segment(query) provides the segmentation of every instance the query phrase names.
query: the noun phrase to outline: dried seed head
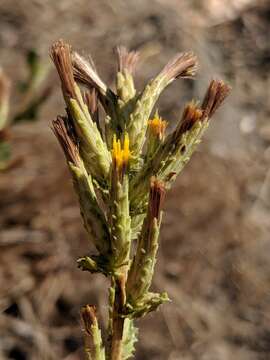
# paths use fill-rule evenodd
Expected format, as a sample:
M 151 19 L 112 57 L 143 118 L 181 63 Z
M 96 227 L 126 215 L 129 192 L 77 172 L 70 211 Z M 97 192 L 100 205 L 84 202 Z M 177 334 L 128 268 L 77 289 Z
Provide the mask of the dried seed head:
M 96 311 L 96 307 L 92 305 L 87 305 L 81 308 L 81 316 L 83 323 L 85 331 L 90 335 L 92 335 L 92 326 L 95 326 L 97 323 Z
M 64 96 L 70 98 L 76 99 L 75 87 L 75 83 L 73 73 L 71 58 L 71 46 L 63 42 L 63 40 L 59 40 L 53 44 L 50 51 L 50 55 L 55 65 L 59 75 L 62 84 L 62 88 Z
M 192 77 L 196 75 L 198 65 L 196 56 L 191 52 L 185 52 L 187 53 L 182 53 L 175 55 L 175 57 L 170 61 L 168 63 L 163 69 L 161 73 L 162 76 L 166 76 L 167 80 L 171 81 L 179 77 Z
M 125 69 L 129 74 L 133 74 L 134 72 L 139 59 L 139 52 L 135 51 L 130 51 L 130 52 L 123 46 L 119 46 L 121 47 L 117 47 L 118 63 L 118 71 L 120 72 L 124 72 Z
M 159 117 L 158 113 L 157 112 L 152 120 L 151 118 L 148 122 L 149 129 L 153 135 L 159 138 L 159 140 L 163 140 L 165 135 L 165 131 L 168 124 L 168 122 Z
M 123 148 L 122 149 L 120 139 L 117 140 L 115 135 L 114 134 L 113 141 L 113 146 L 112 153 L 113 165 L 116 170 L 118 174 L 123 174 L 123 173 L 127 167 L 130 156 L 129 143 L 129 137 L 127 133 L 125 133 L 124 138 Z
M 203 110 L 198 107 L 194 101 L 191 101 L 191 102 L 187 104 L 184 110 L 181 121 L 180 122 L 174 133 L 175 135 L 175 139 L 178 138 L 184 133 L 192 128 L 196 122 L 202 120 L 203 114 Z
M 159 220 L 160 216 L 161 209 L 164 201 L 165 195 L 165 186 L 163 182 L 158 180 L 154 177 L 152 177 L 151 180 L 150 191 L 148 207 L 148 215 L 150 219 L 149 218 L 150 221 L 154 219 L 155 218 Z
M 105 96 L 108 90 L 107 86 L 104 83 L 100 78 L 97 73 L 92 64 L 91 64 L 85 59 L 77 53 L 76 52 L 72 52 L 72 60 L 74 75 L 75 79 L 79 81 L 91 89 L 92 87 L 96 88 L 101 94 Z
M 77 166 L 79 166 L 80 160 L 79 151 L 71 134 L 69 133 L 67 123 L 67 118 L 65 117 L 58 116 L 57 119 L 53 120 L 52 123 L 52 129 L 60 144 L 68 161 L 73 163 Z
M 229 94 L 231 89 L 230 86 L 225 83 L 221 80 L 212 80 L 209 86 L 204 99 L 202 103 L 201 107 L 204 112 L 203 117 L 206 118 L 211 118 L 216 111 L 218 109 L 225 99 Z

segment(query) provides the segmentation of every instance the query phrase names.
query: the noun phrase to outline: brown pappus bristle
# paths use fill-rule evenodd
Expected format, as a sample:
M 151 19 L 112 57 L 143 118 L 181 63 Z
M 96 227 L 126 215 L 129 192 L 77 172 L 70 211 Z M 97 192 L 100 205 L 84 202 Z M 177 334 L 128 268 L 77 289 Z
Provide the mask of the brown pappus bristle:
M 69 133 L 67 125 L 67 118 L 65 117 L 58 116 L 57 119 L 53 120 L 52 123 L 52 129 L 60 144 L 68 161 L 73 163 L 78 166 L 80 161 L 78 148 L 74 141 Z
M 102 135 L 102 129 L 100 125 L 99 117 L 98 100 L 99 100 L 97 91 L 93 86 L 93 88 L 88 90 L 83 93 L 83 97 L 84 101 L 87 106 L 93 120 L 96 123 L 99 130 Z
M 83 95 L 84 97 L 84 101 L 86 104 L 89 110 L 91 115 L 95 115 L 97 113 L 98 107 L 98 99 L 97 92 L 95 88 L 93 88 L 86 91 L 85 91 Z
M 125 69 L 128 73 L 133 74 L 134 72 L 139 59 L 139 52 L 135 51 L 129 51 L 123 46 L 119 46 L 118 48 L 117 46 L 118 64 L 118 70 L 119 72 L 123 72 Z
M 104 95 L 105 95 L 107 91 L 107 87 L 99 77 L 95 69 L 94 68 L 93 64 L 91 64 L 85 59 L 77 53 L 73 51 L 72 55 L 72 59 L 73 69 L 75 79 L 76 79 L 85 85 L 89 88 L 90 88 L 94 87 Z
M 203 101 L 201 107 L 204 112 L 203 118 L 211 118 L 216 111 L 218 109 L 225 99 L 229 94 L 231 89 L 230 86 L 225 83 L 221 80 L 212 80 L 209 86 Z
M 169 81 L 170 81 L 179 77 L 192 77 L 196 75 L 198 65 L 196 56 L 191 52 L 188 52 L 184 53 L 179 53 L 170 61 L 168 63 L 163 69 L 161 73 L 162 75 L 166 76 Z
M 65 96 L 75 99 L 76 98 L 75 89 L 75 83 L 73 73 L 71 58 L 71 46 L 63 42 L 63 40 L 59 40 L 52 45 L 50 52 L 50 56 L 54 63 L 58 72 L 62 85 L 62 89 Z
M 185 108 L 183 113 L 182 118 L 174 133 L 174 138 L 176 141 L 176 138 L 180 138 L 182 134 L 191 129 L 196 122 L 202 120 L 203 114 L 203 110 L 198 107 L 194 101 L 188 103 Z

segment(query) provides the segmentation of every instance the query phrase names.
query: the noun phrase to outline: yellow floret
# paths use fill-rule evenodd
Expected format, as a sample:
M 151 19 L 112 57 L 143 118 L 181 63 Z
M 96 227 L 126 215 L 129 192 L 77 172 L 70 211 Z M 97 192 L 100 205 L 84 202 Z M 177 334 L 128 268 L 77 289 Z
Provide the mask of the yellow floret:
M 116 135 L 113 136 L 113 142 L 112 157 L 115 163 L 118 170 L 122 169 L 123 166 L 126 166 L 130 157 L 129 142 L 129 137 L 127 133 L 125 133 L 124 138 L 123 148 L 122 150 L 120 139 L 116 140 Z
M 164 120 L 156 113 L 153 119 L 150 119 L 148 122 L 149 128 L 152 133 L 156 136 L 158 136 L 161 140 L 164 136 L 165 132 L 168 122 Z

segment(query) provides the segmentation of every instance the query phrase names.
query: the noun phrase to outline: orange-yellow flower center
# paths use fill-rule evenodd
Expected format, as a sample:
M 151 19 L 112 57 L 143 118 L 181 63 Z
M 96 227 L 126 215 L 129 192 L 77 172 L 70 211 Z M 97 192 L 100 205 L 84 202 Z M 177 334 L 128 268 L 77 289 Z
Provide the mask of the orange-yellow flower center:
M 129 142 L 129 137 L 127 133 L 125 133 L 124 138 L 123 144 L 123 148 L 121 147 L 121 143 L 120 139 L 117 140 L 115 135 L 114 134 L 113 141 L 112 158 L 115 163 L 118 170 L 122 169 L 122 168 L 128 164 L 128 161 L 130 157 Z
M 161 139 L 164 137 L 166 128 L 168 124 L 167 121 L 164 120 L 156 114 L 152 120 L 151 118 L 148 122 L 149 128 L 152 133 L 156 136 L 157 136 Z

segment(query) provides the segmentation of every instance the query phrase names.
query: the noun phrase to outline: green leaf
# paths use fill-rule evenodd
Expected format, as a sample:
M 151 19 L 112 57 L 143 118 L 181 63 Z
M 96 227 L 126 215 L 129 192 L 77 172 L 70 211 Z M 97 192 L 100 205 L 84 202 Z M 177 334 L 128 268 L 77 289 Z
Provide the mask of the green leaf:
M 128 302 L 126 305 L 126 311 L 128 315 L 132 318 L 139 318 L 144 316 L 151 312 L 156 310 L 159 306 L 169 301 L 171 301 L 170 300 L 166 292 L 160 293 L 161 294 L 157 293 L 148 292 L 139 302 L 136 302 L 136 304 L 132 304 Z

